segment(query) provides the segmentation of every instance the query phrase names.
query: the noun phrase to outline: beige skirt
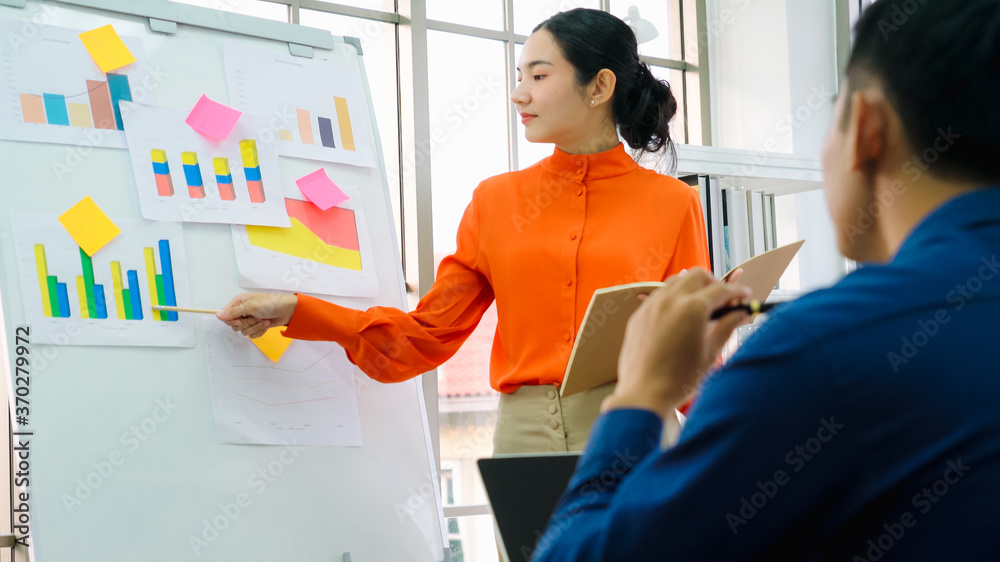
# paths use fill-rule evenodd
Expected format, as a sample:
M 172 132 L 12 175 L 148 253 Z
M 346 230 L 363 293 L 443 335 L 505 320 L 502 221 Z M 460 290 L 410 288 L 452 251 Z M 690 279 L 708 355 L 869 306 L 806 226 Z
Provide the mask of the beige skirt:
M 499 403 L 499 415 L 494 434 L 494 455 L 507 454 L 582 451 L 586 444 L 592 426 L 600 412 L 601 402 L 614 390 L 615 384 L 611 383 L 563 398 L 559 394 L 558 388 L 553 385 L 523 386 L 513 393 L 501 395 Z
M 532 453 L 563 452 L 578 452 L 585 448 L 592 427 L 599 414 L 602 401 L 613 392 L 616 383 L 610 383 L 563 398 L 555 385 L 523 386 L 513 393 L 501 395 L 499 403 L 499 415 L 494 434 L 494 455 Z M 665 420 L 664 432 L 661 445 L 665 447 L 675 443 L 680 429 L 678 419 L 674 417 Z

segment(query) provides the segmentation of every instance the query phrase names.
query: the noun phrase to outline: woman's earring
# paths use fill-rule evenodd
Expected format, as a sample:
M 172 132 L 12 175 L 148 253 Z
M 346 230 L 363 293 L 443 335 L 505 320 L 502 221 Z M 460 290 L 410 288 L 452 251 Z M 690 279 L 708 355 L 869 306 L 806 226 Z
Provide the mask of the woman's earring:
M 595 105 L 596 101 L 595 100 L 591 100 L 591 105 Z

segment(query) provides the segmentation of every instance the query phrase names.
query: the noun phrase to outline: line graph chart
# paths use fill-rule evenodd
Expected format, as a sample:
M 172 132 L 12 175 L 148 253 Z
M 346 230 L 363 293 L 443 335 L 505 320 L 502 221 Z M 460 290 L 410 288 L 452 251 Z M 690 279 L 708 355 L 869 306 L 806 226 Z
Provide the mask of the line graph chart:
M 342 348 L 333 343 L 300 341 L 293 342 L 278 362 L 272 362 L 246 338 L 235 333 L 216 318 L 203 318 L 208 351 L 217 441 L 221 443 L 329 446 L 362 446 L 362 440 L 355 385 L 355 368 L 348 360 Z

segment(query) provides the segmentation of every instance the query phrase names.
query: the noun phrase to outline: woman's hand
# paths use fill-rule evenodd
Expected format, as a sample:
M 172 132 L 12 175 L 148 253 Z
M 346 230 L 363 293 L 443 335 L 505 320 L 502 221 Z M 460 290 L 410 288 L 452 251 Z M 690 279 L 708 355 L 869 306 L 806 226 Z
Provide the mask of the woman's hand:
M 724 281 L 731 284 L 737 284 L 740 277 L 743 275 L 744 271 L 742 268 L 738 268 L 733 270 L 729 275 L 725 277 Z
M 704 269 L 695 268 L 668 279 L 665 286 L 651 293 L 629 321 L 619 360 L 619 381 L 613 394 L 606 399 L 602 409 L 623 408 L 638 408 L 651 410 L 662 417 L 687 399 L 685 389 L 695 388 L 699 380 L 707 371 L 734 330 L 747 319 L 748 314 L 742 311 L 733 312 L 716 321 L 709 320 L 711 313 L 735 300 L 742 300 L 749 296 L 750 290 L 745 287 L 719 281 Z
M 256 338 L 262 335 L 271 327 L 288 325 L 297 304 L 297 295 L 279 294 L 245 293 L 236 296 L 224 309 L 217 313 L 217 317 L 233 329 L 250 338 Z

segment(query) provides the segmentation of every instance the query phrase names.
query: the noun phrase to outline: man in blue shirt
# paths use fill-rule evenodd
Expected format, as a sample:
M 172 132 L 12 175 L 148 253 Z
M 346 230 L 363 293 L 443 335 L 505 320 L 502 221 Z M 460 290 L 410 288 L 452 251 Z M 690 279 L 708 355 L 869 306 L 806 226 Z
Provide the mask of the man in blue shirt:
M 864 14 L 824 149 L 824 185 L 842 253 L 867 265 L 828 289 L 815 292 L 779 309 L 723 369 L 707 377 L 676 447 L 658 451 L 663 416 L 685 400 L 685 389 L 697 386 L 727 337 L 747 316 L 737 312 L 711 323 L 710 312 L 745 294 L 699 270 L 683 274 L 649 297 L 630 322 L 620 362 L 619 386 L 607 400 L 572 480 L 535 552 L 534 560 L 851 560 L 1000 560 L 1000 361 L 1000 144 L 1000 0 L 879 0 Z

